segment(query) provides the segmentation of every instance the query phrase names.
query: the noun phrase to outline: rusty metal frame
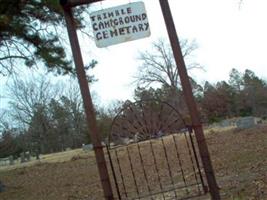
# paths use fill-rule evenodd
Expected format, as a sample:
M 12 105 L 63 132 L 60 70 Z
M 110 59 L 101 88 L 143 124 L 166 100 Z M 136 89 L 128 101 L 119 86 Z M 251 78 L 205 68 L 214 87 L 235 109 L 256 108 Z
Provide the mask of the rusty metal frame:
M 75 7 L 81 5 L 89 4 L 97 2 L 103 1 L 105 0 L 59 0 L 61 5 L 65 8 L 67 7 L 71 8 L 69 7 Z
M 166 26 L 168 33 L 176 64 L 180 78 L 183 91 L 187 105 L 189 110 L 193 128 L 195 132 L 200 154 L 204 169 L 206 175 L 209 188 L 212 199 L 216 200 L 220 200 L 219 188 L 217 184 L 209 153 L 202 126 L 200 119 L 199 113 L 197 107 L 193 94 L 192 89 L 186 68 L 181 49 L 178 36 L 176 30 L 169 5 L 168 0 L 159 0 L 161 7 Z
M 193 96 L 192 89 L 186 69 L 181 50 L 178 37 L 172 16 L 168 0 L 159 0 L 165 22 L 176 63 L 186 101 L 190 114 L 192 122 L 192 126 L 195 132 L 197 142 L 208 184 L 211 196 L 213 200 L 220 200 L 219 190 L 214 173 L 207 145 L 205 139 L 202 126 L 200 119 L 199 114 L 195 100 Z M 92 132 L 91 136 L 96 154 L 97 163 L 106 200 L 107 199 L 114 199 L 113 196 L 111 186 L 108 175 L 106 164 L 104 164 L 105 160 L 99 133 L 96 127 L 96 120 L 88 84 L 86 80 L 83 63 L 77 36 L 76 30 L 73 19 L 71 8 L 76 6 L 103 1 L 105 0 L 59 0 L 63 8 L 67 25 L 68 32 L 76 68 L 81 91 L 84 103 L 88 124 Z
M 88 82 L 86 78 L 86 74 L 84 69 L 84 65 L 81 52 L 77 35 L 76 28 L 72 12 L 72 8 L 67 4 L 63 4 L 64 14 L 72 52 L 77 73 L 80 89 L 83 101 L 88 126 L 90 130 L 90 134 L 93 146 L 94 151 L 96 156 L 96 161 L 104 194 L 105 200 L 112 200 L 114 199 L 106 162 L 102 144 L 101 143 L 101 136 L 97 126 L 95 113 L 89 88 Z M 61 0 L 60 3 L 67 3 L 67 0 L 63 1 Z M 89 2 L 87 1 L 78 1 L 81 2 Z M 77 1 L 69 1 L 72 2 L 79 2 Z M 70 5 L 75 5 L 74 3 Z

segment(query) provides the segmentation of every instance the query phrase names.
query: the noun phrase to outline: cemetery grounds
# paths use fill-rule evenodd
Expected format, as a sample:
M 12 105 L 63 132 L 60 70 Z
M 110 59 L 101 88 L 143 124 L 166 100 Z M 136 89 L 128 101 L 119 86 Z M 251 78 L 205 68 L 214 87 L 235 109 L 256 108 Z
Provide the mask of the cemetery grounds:
M 5 191 L 0 193 L 0 200 L 99 200 L 104 199 L 96 167 L 96 163 L 93 151 L 85 152 L 79 149 L 58 153 L 46 155 L 42 155 L 39 161 L 33 160 L 30 162 L 8 166 L 0 166 L 0 180 L 5 184 Z M 267 200 L 267 124 L 262 124 L 252 128 L 247 129 L 225 128 L 214 128 L 205 130 L 206 137 L 214 168 L 222 199 L 237 200 L 255 200 Z M 210 199 L 207 196 L 197 199 Z M 178 141 L 182 145 L 184 141 L 182 139 Z

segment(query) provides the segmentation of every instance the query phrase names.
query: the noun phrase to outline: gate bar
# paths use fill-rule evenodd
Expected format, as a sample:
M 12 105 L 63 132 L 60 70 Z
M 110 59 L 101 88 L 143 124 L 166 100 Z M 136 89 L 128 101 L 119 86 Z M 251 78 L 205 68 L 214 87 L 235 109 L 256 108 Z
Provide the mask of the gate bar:
M 208 192 L 207 188 L 208 189 L 206 186 L 204 182 L 200 168 L 200 166 L 198 158 L 196 151 L 195 146 L 193 139 L 192 133 L 192 129 L 190 127 L 189 131 L 189 135 L 191 143 L 192 148 L 194 155 L 198 171 L 202 185 L 202 186 L 204 193 L 207 193 Z
M 110 149 L 107 143 L 106 146 L 108 156 L 110 163 L 111 170 L 113 175 L 115 186 L 117 192 L 118 198 L 120 200 L 122 200 L 120 193 L 120 192 L 117 179 L 116 176 L 115 170 L 112 160 Z
M 205 139 L 196 103 L 193 96 L 192 89 L 186 69 L 185 63 L 183 57 L 180 46 L 178 37 L 169 5 L 168 0 L 159 0 L 165 22 L 170 42 L 173 52 L 176 64 L 181 81 L 182 88 L 185 96 L 186 101 L 190 114 L 197 141 L 201 158 L 209 187 L 211 196 L 213 200 L 221 200 L 218 187 L 214 173 L 209 153 L 207 145 Z
M 189 157 L 192 165 L 192 168 L 196 182 L 198 183 L 198 178 L 194 162 L 192 154 L 188 140 L 188 138 L 186 134 L 188 133 L 186 132 L 182 133 L 184 134 L 185 139 L 188 150 Z M 198 185 L 198 190 L 200 194 L 200 189 Z M 204 191 L 205 193 L 205 190 Z
M 187 187 L 187 183 L 185 182 L 187 182 L 185 178 L 185 175 L 184 170 L 182 164 L 181 158 L 178 150 L 178 146 L 175 138 L 177 137 L 173 135 L 172 134 L 173 141 L 175 145 L 176 155 L 176 156 L 178 159 L 179 165 L 181 169 L 182 178 L 185 186 Z M 186 189 L 186 192 L 189 193 L 188 189 Z
M 163 191 L 163 186 L 161 182 L 161 178 L 159 173 L 159 169 L 158 168 L 156 159 L 155 154 L 153 147 L 153 145 L 151 141 L 152 140 L 149 140 L 150 146 L 152 152 L 153 160 L 155 165 L 155 169 L 157 174 L 158 182 L 159 182 L 160 190 Z M 165 196 L 163 192 L 162 195 L 164 200 L 165 200 Z
M 169 163 L 169 159 L 168 157 L 166 147 L 163 139 L 161 136 L 161 142 L 163 147 L 164 153 L 166 159 L 168 172 L 171 182 L 171 183 L 174 189 L 174 187 L 175 187 L 173 178 L 172 173 L 172 171 Z M 176 190 L 174 190 L 175 197 L 177 200 L 177 194 Z
M 121 163 L 119 159 L 117 149 L 115 149 L 115 154 L 119 170 L 120 176 L 122 183 L 123 188 L 125 197 L 126 197 L 127 200 L 128 196 L 126 189 L 125 182 L 125 181 L 123 177 L 121 165 Z
M 151 195 L 151 187 L 150 189 L 148 178 L 147 173 L 145 169 L 144 162 L 141 152 L 141 149 L 138 141 L 137 146 L 138 152 L 140 159 L 141 164 L 144 175 L 145 180 L 149 195 L 150 193 Z
M 136 191 L 139 198 L 140 195 L 139 190 L 136 177 L 135 174 L 132 160 L 130 154 L 128 146 L 126 146 L 126 150 L 127 154 L 130 164 L 130 168 L 132 175 L 132 176 L 134 180 L 134 184 L 136 188 Z

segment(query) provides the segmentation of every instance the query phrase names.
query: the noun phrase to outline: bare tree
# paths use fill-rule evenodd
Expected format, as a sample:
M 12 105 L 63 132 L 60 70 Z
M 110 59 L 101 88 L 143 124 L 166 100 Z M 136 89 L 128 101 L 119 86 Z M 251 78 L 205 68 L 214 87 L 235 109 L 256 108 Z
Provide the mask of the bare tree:
M 139 86 L 149 87 L 152 83 L 158 83 L 162 85 L 171 87 L 172 88 L 177 88 L 180 86 L 180 82 L 178 73 L 171 48 L 169 44 L 163 39 L 159 39 L 159 40 L 153 43 L 150 51 L 141 52 L 139 59 L 142 63 L 139 69 L 139 73 L 135 78 Z M 198 63 L 192 62 L 191 58 L 193 53 L 198 47 L 195 41 L 181 40 L 180 44 L 182 49 L 183 55 L 187 65 L 187 69 L 189 70 L 197 68 L 202 68 Z
M 8 91 L 9 103 L 12 109 L 12 117 L 17 121 L 27 125 L 30 123 L 35 111 L 36 105 L 47 105 L 52 98 L 56 98 L 59 92 L 59 87 L 52 87 L 52 83 L 44 75 L 39 77 L 35 77 L 29 80 L 23 80 L 18 78 L 14 78 L 12 82 L 8 86 Z
M 243 0 L 239 0 L 239 7 L 240 9 L 243 3 Z
M 65 92 L 64 96 L 62 96 L 60 100 L 62 105 L 68 114 L 68 118 L 69 122 L 71 125 L 70 135 L 71 139 L 71 147 L 79 147 L 82 143 L 87 142 L 88 144 L 89 140 L 87 132 L 88 130 L 86 125 L 84 112 L 82 99 L 81 97 L 80 90 L 78 84 L 68 84 L 65 88 Z

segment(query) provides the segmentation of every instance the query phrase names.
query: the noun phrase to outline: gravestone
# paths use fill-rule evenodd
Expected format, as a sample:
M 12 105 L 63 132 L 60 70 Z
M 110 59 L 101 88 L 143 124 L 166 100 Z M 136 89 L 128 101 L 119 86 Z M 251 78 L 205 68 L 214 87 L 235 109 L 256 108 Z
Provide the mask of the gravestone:
M 257 122 L 256 118 L 251 116 L 247 117 L 243 117 L 238 120 L 237 120 L 236 124 L 237 128 L 245 129 L 247 128 L 251 128 L 255 126 L 256 126 Z
M 221 127 L 228 127 L 232 125 L 232 122 L 229 120 L 228 119 L 221 121 L 220 124 Z
M 8 165 L 9 158 L 0 158 L 0 166 L 3 166 Z
M 22 163 L 26 162 L 25 157 L 25 156 L 24 152 L 20 154 L 20 158 L 21 162 Z
M 1 181 L 0 179 L 0 192 L 4 192 L 5 188 L 5 186 Z
M 25 152 L 25 157 L 28 162 L 32 159 L 31 158 L 30 152 Z
M 39 160 L 40 158 L 40 154 L 38 150 L 36 150 L 35 153 L 36 160 Z
M 84 152 L 85 151 L 91 151 L 93 149 L 93 145 L 91 144 L 83 144 L 82 148 Z
M 9 165 L 13 165 L 14 163 L 14 159 L 12 155 L 10 156 L 9 157 Z

